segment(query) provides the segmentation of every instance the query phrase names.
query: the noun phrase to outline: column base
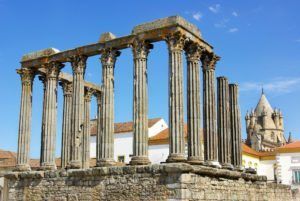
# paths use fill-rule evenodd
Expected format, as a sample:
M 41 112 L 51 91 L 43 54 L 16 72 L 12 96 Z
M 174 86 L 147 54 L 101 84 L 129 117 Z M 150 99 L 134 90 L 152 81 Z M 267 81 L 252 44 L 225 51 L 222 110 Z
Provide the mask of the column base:
M 246 168 L 245 171 L 246 173 L 255 174 L 258 172 L 253 168 Z
M 31 169 L 31 168 L 29 164 L 17 164 L 14 170 L 15 171 L 30 171 Z
M 142 156 L 134 156 L 131 158 L 130 165 L 147 165 L 151 164 L 151 163 L 148 157 Z
M 185 159 L 184 154 L 171 154 L 167 157 L 169 158 L 165 161 L 168 163 L 175 163 L 186 162 L 186 157 Z
M 245 171 L 245 168 L 242 166 L 236 166 L 235 165 L 234 170 L 241 172 Z
M 221 164 L 221 165 L 223 169 L 234 170 L 234 166 L 232 164 L 228 163 L 225 163 Z
M 222 167 L 218 161 L 205 161 L 204 165 L 211 167 L 217 168 L 221 168 Z
M 67 169 L 81 169 L 82 162 L 73 160 L 74 161 L 70 161 L 66 168 Z
M 116 165 L 116 162 L 112 159 L 101 159 L 98 161 L 97 162 L 96 166 L 99 167 L 105 167 L 112 166 Z
M 188 163 L 192 165 L 204 165 L 204 163 L 205 163 L 203 159 L 200 158 L 202 157 L 191 156 L 189 158 L 188 156 L 187 163 Z
M 56 170 L 57 169 L 56 164 L 45 162 L 46 163 L 42 163 L 40 168 L 38 169 L 46 171 L 47 170 Z

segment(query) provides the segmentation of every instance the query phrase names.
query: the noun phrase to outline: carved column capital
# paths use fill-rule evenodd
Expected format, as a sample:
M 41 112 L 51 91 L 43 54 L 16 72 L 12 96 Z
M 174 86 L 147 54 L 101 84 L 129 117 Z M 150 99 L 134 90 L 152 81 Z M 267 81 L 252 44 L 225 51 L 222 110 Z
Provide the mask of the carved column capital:
M 86 62 L 88 57 L 84 55 L 76 55 L 78 56 L 73 56 L 69 58 L 69 60 L 71 63 L 72 69 L 74 73 L 79 73 L 84 74 L 85 72 L 86 66 Z
M 203 70 L 214 70 L 215 68 L 216 62 L 220 60 L 220 57 L 212 53 L 203 53 L 202 57 L 201 55 L 202 66 Z
M 135 59 L 147 59 L 147 57 L 150 51 L 150 49 L 153 49 L 153 45 L 148 42 L 139 40 L 134 40 L 134 42 L 132 44 L 132 50 L 134 58 Z
M 25 68 L 20 68 L 22 69 L 18 69 L 17 72 L 21 77 L 22 84 L 27 85 L 31 85 L 35 76 L 35 71 L 31 69 Z
M 203 49 L 204 48 L 201 48 L 198 44 L 194 43 L 190 43 L 185 46 L 185 53 L 187 61 L 198 61 L 196 62 L 200 61 L 202 55 Z
M 63 90 L 63 94 L 64 96 L 68 95 L 72 95 L 73 87 L 73 86 L 72 82 L 64 81 L 60 81 L 59 84 L 62 88 Z
M 85 87 L 85 91 L 84 98 L 87 102 L 90 102 L 92 97 L 94 94 L 95 90 L 91 88 L 87 87 Z
M 116 60 L 117 57 L 120 56 L 121 52 L 116 50 L 109 49 L 105 49 L 102 53 L 101 57 L 100 59 L 103 66 L 104 67 L 110 68 L 114 68 Z
M 44 68 L 46 69 L 46 74 L 45 72 L 46 79 L 58 79 L 58 78 L 61 68 L 65 67 L 63 66 L 65 65 L 59 62 L 49 62 L 51 63 L 44 64 L 43 67 Z
M 97 105 L 100 105 L 101 103 L 101 99 L 102 95 L 101 91 L 95 91 L 94 94 L 95 98 L 96 96 L 97 101 Z
M 184 48 L 184 46 L 187 40 L 186 36 L 179 32 L 176 32 L 176 33 L 168 35 L 165 40 L 166 40 L 166 41 L 168 45 L 169 51 L 182 51 Z

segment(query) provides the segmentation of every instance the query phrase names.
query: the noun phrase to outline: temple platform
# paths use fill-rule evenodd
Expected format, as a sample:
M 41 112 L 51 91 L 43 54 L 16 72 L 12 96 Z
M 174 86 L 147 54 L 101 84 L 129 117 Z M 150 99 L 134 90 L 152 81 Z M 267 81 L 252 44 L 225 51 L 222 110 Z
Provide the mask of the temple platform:
M 20 200 L 31 201 L 40 201 L 44 200 L 55 201 L 59 201 L 122 200 L 222 200 L 252 200 L 285 201 L 294 200 L 290 186 L 272 183 L 267 183 L 266 177 L 237 171 L 207 167 L 198 165 L 191 165 L 184 163 L 172 163 L 168 164 L 139 166 L 107 167 L 99 167 L 87 169 L 73 169 L 67 170 L 45 171 L 12 172 L 5 175 L 5 200 L 12 201 Z

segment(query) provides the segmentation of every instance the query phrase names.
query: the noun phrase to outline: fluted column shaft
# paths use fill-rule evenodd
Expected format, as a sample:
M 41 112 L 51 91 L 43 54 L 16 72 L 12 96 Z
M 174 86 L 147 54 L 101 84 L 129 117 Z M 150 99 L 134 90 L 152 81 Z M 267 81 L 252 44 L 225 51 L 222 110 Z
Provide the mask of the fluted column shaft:
M 62 64 L 54 62 L 45 65 L 46 70 L 45 85 L 45 91 L 43 111 L 43 132 L 42 130 L 43 138 L 41 158 L 41 169 L 56 169 L 55 159 L 56 137 L 57 112 L 57 95 L 58 77 Z
M 241 168 L 242 164 L 242 159 L 241 140 L 241 124 L 240 113 L 240 109 L 238 101 L 238 85 L 236 84 L 231 84 L 229 85 L 230 107 L 231 130 L 232 144 L 232 163 L 235 167 L 240 168 Z
M 217 80 L 217 104 L 218 134 L 218 146 L 219 162 L 226 168 L 231 168 L 231 144 L 230 121 L 229 99 L 229 88 L 228 81 L 226 77 L 218 77 Z
M 205 159 L 209 165 L 216 165 L 218 160 L 218 156 L 217 149 L 218 151 L 217 142 L 217 121 L 216 117 L 215 82 L 215 64 L 218 59 L 218 57 L 214 55 L 209 53 L 205 53 L 202 58 L 203 82 L 203 121 L 204 139 Z
M 82 167 L 85 169 L 89 168 L 90 158 L 90 105 L 92 96 L 94 92 L 94 90 L 90 88 L 85 88 L 84 107 L 84 128 L 83 132 L 82 149 Z
M 185 154 L 184 131 L 184 121 L 183 114 L 184 116 L 183 105 L 183 72 L 182 53 L 185 40 L 185 36 L 175 33 L 177 34 L 171 35 L 167 38 L 168 49 L 169 51 L 169 147 L 169 154 L 167 162 L 180 162 L 185 160 Z
M 30 169 L 30 144 L 31 126 L 32 104 L 32 88 L 34 76 L 34 72 L 32 70 L 23 68 L 17 71 L 17 73 L 21 75 L 22 87 L 21 100 L 19 120 L 18 141 L 17 162 L 16 166 L 16 170 L 21 171 L 31 170 Z
M 200 128 L 201 124 L 200 101 L 200 76 L 199 71 L 200 65 L 199 65 L 201 53 L 200 47 L 195 44 L 187 45 L 186 51 L 187 67 L 187 115 L 188 137 L 188 161 L 191 163 L 203 163 L 204 161 L 203 137 L 203 135 Z
M 80 56 L 75 56 L 71 58 L 71 63 L 73 71 L 73 83 L 72 106 L 72 116 L 71 121 L 72 125 L 71 128 L 72 132 L 71 141 L 71 155 L 70 168 L 82 168 L 82 138 L 84 122 L 84 85 L 84 76 L 86 67 L 86 63 L 87 57 L 83 55 L 78 55 Z
M 102 108 L 101 110 L 102 104 L 101 105 L 102 99 L 102 93 L 100 92 L 96 92 L 98 93 L 95 93 L 97 101 L 97 126 L 96 143 L 96 155 L 97 165 L 101 158 L 101 137 L 102 133 L 101 126 L 101 114 Z
M 102 84 L 103 90 L 102 99 L 101 104 L 102 102 L 101 125 L 100 148 L 100 157 L 98 162 L 97 160 L 97 166 L 109 166 L 114 164 L 114 106 L 114 71 L 116 58 L 120 55 L 120 51 L 110 50 L 105 50 L 101 56 L 102 70 Z
M 148 91 L 147 68 L 147 58 L 150 48 L 152 48 L 152 45 L 141 41 L 135 41 L 133 44 L 134 68 L 133 103 L 133 156 L 131 159 L 130 164 L 135 165 L 144 165 L 150 163 L 148 156 Z
M 64 168 L 69 164 L 71 156 L 71 126 L 72 98 L 72 83 L 64 82 L 60 82 L 61 87 L 62 85 L 64 99 L 63 108 L 63 113 L 62 132 L 62 136 L 61 163 L 61 167 Z

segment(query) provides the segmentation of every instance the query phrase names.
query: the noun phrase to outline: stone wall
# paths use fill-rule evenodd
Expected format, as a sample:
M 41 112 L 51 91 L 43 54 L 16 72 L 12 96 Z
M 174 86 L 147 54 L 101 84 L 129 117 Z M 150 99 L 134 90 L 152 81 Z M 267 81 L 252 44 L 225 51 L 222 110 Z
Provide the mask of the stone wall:
M 84 170 L 50 171 L 13 172 L 6 175 L 6 190 L 5 200 L 13 201 L 17 200 L 34 201 L 71 201 L 80 200 L 84 201 L 97 200 L 199 200 L 286 200 L 284 201 L 293 200 L 291 191 L 289 186 L 277 184 L 272 184 L 266 183 L 266 177 L 262 176 L 253 175 L 221 169 L 217 169 L 200 166 L 193 166 L 186 164 L 165 164 L 165 165 L 110 167 L 95 168 Z

